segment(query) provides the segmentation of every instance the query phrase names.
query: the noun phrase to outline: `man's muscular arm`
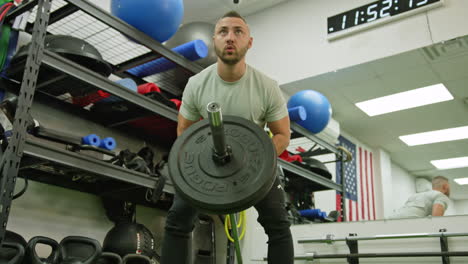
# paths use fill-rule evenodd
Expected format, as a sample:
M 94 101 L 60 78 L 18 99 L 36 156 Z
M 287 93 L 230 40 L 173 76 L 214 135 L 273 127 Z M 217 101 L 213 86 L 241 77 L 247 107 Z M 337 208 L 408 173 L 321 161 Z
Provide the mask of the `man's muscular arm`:
M 178 116 L 177 134 L 178 138 L 188 127 L 197 122 L 198 121 L 192 121 L 185 118 L 179 113 Z
M 277 154 L 278 155 L 279 155 L 288 147 L 290 140 L 290 121 L 289 116 L 288 116 L 276 121 L 270 122 L 267 124 L 269 128 L 273 135 L 273 136 L 272 140 L 276 150 Z

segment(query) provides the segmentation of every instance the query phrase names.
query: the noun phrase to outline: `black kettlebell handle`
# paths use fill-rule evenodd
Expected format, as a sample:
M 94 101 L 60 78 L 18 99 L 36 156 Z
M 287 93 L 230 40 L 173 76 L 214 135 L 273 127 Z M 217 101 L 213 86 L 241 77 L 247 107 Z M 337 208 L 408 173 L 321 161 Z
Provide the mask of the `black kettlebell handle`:
M 5 242 L 3 243 L 2 243 L 0 248 L 10 248 L 15 249 L 17 250 L 17 254 L 12 259 L 7 262 L 7 264 L 18 264 L 22 263 L 25 252 L 25 250 L 23 246 L 21 244 L 12 242 Z
M 94 250 L 93 254 L 86 259 L 78 263 L 87 264 L 92 264 L 95 260 L 100 255 L 102 250 L 101 247 L 100 243 L 96 240 L 91 238 L 79 236 L 68 236 L 63 239 L 60 243 L 62 257 L 64 262 L 69 258 L 67 251 L 66 253 L 66 248 L 64 245 L 71 242 L 85 244 L 91 245 L 94 249 Z
M 37 236 L 30 239 L 27 245 L 26 252 L 26 256 L 25 260 L 29 262 L 27 263 L 34 264 L 38 264 L 49 263 L 53 264 L 58 263 L 60 256 L 59 244 L 56 240 L 46 237 L 41 236 Z M 44 260 L 43 260 L 38 256 L 36 251 L 35 248 L 37 244 L 42 244 L 49 245 L 52 249 L 51 255 Z
M 107 260 L 110 260 L 110 263 L 115 264 L 122 264 L 122 258 L 118 254 L 111 252 L 102 252 L 97 261 L 95 262 L 97 263 L 101 263 L 98 261 L 103 259 Z
M 143 261 L 142 260 L 146 262 L 145 264 L 150 264 L 152 263 L 150 258 L 144 255 L 136 254 L 128 254 L 123 257 L 123 259 L 122 264 L 125 264 L 132 260 L 138 259 L 136 260 L 141 261 Z

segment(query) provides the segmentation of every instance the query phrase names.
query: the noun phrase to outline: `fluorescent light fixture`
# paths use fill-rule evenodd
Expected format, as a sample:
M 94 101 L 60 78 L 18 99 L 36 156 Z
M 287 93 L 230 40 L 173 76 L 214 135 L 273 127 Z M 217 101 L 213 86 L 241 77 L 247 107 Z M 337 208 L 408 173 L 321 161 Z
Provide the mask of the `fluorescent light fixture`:
M 468 139 L 468 126 L 459 127 L 439 130 L 413 134 L 398 137 L 405 143 L 409 146 L 428 144 L 442 142 L 458 140 L 464 139 Z
M 459 178 L 453 180 L 460 185 L 467 185 L 468 183 L 468 177 L 466 178 Z
M 464 156 L 466 157 L 461 157 L 446 159 L 438 160 L 434 160 L 430 161 L 436 168 L 441 170 L 446 169 L 460 168 L 464 167 L 468 167 L 468 156 Z
M 454 99 L 453 97 L 444 85 L 440 83 L 438 84 L 416 89 L 386 96 L 357 103 L 356 106 L 370 116 L 374 116 L 397 111 L 408 109 L 430 104 L 446 101 Z

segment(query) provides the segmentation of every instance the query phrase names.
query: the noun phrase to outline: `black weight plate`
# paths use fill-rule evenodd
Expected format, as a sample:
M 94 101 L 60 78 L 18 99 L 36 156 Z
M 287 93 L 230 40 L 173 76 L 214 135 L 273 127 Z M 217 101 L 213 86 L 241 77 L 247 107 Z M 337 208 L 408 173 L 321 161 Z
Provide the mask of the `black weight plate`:
M 112 70 L 111 66 L 103 60 L 102 56 L 96 48 L 86 41 L 72 36 L 64 35 L 47 35 L 44 40 L 44 47 L 45 49 L 59 54 L 66 57 L 71 60 L 106 77 L 107 77 L 111 74 Z M 15 55 L 14 60 L 27 55 L 29 49 L 30 43 L 21 47 Z
M 212 159 L 213 145 L 209 123 L 207 119 L 198 122 L 188 128 L 175 142 L 170 152 L 168 165 L 170 176 L 178 194 L 194 206 L 202 211 L 210 213 L 223 214 L 238 212 L 248 208 L 262 199 L 272 187 L 276 174 L 276 152 L 271 140 L 262 128 L 254 123 L 243 118 L 231 116 L 223 116 L 226 144 L 232 147 L 231 161 L 223 166 L 218 164 Z

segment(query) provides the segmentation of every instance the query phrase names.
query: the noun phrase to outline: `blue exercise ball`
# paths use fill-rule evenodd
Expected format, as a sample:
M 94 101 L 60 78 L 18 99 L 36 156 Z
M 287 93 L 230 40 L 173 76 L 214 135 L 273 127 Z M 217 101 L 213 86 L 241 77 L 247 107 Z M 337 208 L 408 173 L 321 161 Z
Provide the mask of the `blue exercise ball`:
M 289 100 L 287 106 L 289 108 L 300 106 L 304 107 L 306 111 L 306 120 L 299 120 L 295 122 L 308 130 L 313 133 L 318 133 L 322 131 L 327 125 L 331 117 L 332 109 L 330 103 L 326 97 L 322 94 L 316 91 L 310 90 L 303 90 L 293 95 Z
M 170 38 L 175 34 L 181 23 L 183 18 L 184 12 L 183 0 L 111 0 L 111 14 L 121 19 L 160 42 L 164 42 Z

